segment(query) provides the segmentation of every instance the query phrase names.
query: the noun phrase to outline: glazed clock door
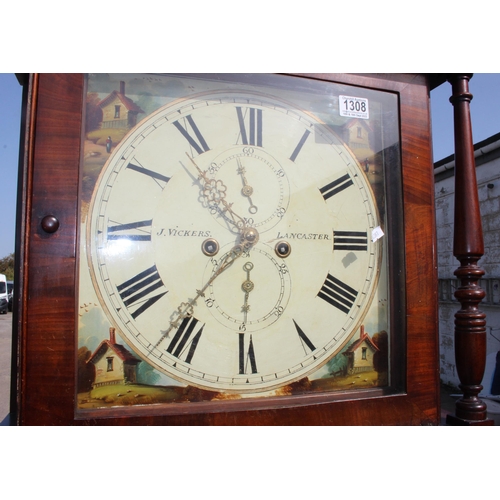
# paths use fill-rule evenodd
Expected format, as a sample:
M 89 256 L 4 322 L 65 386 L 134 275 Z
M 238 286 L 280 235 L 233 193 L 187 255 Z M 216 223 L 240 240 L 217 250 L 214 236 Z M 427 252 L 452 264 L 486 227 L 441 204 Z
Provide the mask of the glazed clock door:
M 229 89 L 196 94 L 160 108 L 131 130 L 109 158 L 98 179 L 89 212 L 87 228 L 87 255 L 94 286 L 109 320 L 136 355 L 166 375 L 184 383 L 219 393 L 251 393 L 275 390 L 307 377 L 339 352 L 358 330 L 376 292 L 382 254 L 382 241 L 371 237 L 380 226 L 376 204 L 368 178 L 351 152 L 320 120 L 276 96 L 252 90 L 245 91 Z

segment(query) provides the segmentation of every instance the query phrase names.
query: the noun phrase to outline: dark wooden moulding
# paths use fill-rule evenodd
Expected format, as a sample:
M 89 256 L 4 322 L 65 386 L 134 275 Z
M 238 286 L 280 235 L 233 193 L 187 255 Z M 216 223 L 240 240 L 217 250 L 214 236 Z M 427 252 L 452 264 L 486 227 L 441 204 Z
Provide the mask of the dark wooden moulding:
M 478 396 L 483 388 L 481 384 L 486 364 L 486 316 L 478 307 L 485 295 L 478 283 L 484 272 L 477 263 L 484 253 L 482 225 L 478 196 L 470 114 L 470 103 L 473 97 L 469 90 L 469 81 L 472 74 L 458 74 L 447 76 L 452 88 L 452 95 L 450 99 L 454 109 L 455 155 L 455 209 L 453 254 L 461 264 L 455 272 L 460 284 L 455 295 L 461 306 L 460 310 L 455 314 L 455 357 L 457 373 L 461 382 L 460 387 L 464 395 L 456 402 L 455 414 L 447 416 L 447 425 L 494 425 L 493 421 L 487 418 L 486 405 Z
M 75 409 L 77 286 L 79 173 L 84 76 L 80 74 L 35 74 L 28 77 L 26 85 L 24 141 L 20 178 L 21 182 L 18 216 L 18 277 L 19 298 L 14 318 L 15 337 L 11 423 L 20 425 L 437 425 L 440 421 L 439 373 L 433 167 L 431 148 L 429 105 L 430 79 L 425 75 L 358 75 L 336 74 L 296 75 L 300 77 L 329 80 L 393 92 L 399 96 L 401 128 L 401 174 L 403 211 L 398 216 L 405 230 L 393 254 L 403 255 L 404 265 L 392 272 L 401 275 L 395 281 L 402 288 L 393 290 L 402 303 L 393 319 L 401 330 L 393 339 L 392 365 L 396 367 L 390 389 L 336 394 L 318 394 L 270 400 L 262 404 L 247 401 L 212 404 L 188 404 L 173 412 L 161 407 L 127 408 L 80 416 Z

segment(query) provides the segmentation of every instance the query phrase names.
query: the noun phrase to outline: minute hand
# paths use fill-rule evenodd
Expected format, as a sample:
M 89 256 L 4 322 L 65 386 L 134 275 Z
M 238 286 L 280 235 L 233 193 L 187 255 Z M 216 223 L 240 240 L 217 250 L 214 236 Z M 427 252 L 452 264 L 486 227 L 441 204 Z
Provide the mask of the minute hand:
M 204 297 L 204 292 L 214 281 L 218 276 L 232 265 L 234 261 L 242 255 L 243 249 L 241 245 L 235 245 L 226 255 L 220 263 L 214 273 L 201 289 L 196 291 L 195 297 L 187 302 L 181 304 L 174 313 L 177 317 L 175 321 L 171 321 L 167 330 L 162 331 L 162 335 L 155 345 L 156 348 L 169 334 L 174 328 L 178 328 L 180 322 L 187 317 L 192 316 L 194 307 L 198 298 L 200 297 Z

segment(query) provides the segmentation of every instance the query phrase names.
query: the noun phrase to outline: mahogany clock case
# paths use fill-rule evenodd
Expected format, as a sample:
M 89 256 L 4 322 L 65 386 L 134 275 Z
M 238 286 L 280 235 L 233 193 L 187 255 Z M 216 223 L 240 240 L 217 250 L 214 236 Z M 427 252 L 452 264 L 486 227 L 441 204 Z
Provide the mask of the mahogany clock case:
M 385 383 L 356 389 L 312 390 L 310 385 L 298 380 L 299 390 L 248 397 L 210 399 L 202 387 L 189 399 L 173 403 L 87 406 L 79 399 L 82 371 L 77 342 L 80 301 L 80 261 L 84 262 L 81 252 L 82 180 L 81 167 L 85 153 L 84 143 L 87 76 L 78 74 L 31 74 L 25 86 L 25 123 L 24 152 L 20 167 L 21 186 L 18 215 L 19 246 L 17 250 L 21 263 L 18 271 L 19 299 L 14 321 L 17 341 L 14 348 L 18 361 L 13 370 L 15 391 L 11 413 L 19 425 L 388 425 L 437 424 L 439 420 L 439 374 L 437 337 L 436 280 L 432 165 L 429 117 L 429 81 L 425 75 L 348 75 L 344 74 L 282 75 L 289 82 L 307 83 L 312 80 L 353 90 L 346 95 L 363 95 L 356 88 L 384 92 L 395 98 L 399 112 L 399 144 L 384 151 L 383 175 L 385 186 L 383 197 L 385 214 L 382 225 L 388 236 L 385 240 L 388 269 L 388 357 Z M 310 340 L 297 326 L 301 342 Z M 112 326 L 110 340 L 117 344 Z M 93 355 L 103 357 L 96 348 Z M 353 341 L 354 330 L 348 340 Z

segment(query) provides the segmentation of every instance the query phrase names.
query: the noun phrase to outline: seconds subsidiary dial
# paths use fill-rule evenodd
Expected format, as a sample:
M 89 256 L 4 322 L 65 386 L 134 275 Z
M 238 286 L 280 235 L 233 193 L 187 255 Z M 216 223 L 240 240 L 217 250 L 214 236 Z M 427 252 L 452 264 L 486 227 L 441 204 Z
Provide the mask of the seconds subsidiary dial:
M 379 221 L 371 188 L 356 159 L 332 131 L 318 119 L 276 95 L 240 89 L 211 91 L 169 104 L 144 119 L 117 147 L 102 171 L 92 199 L 87 234 L 89 263 L 94 286 L 110 321 L 135 353 L 159 370 L 181 382 L 214 391 L 244 393 L 270 391 L 303 378 L 326 363 L 352 338 L 371 304 L 379 271 L 381 255 L 380 241 L 372 242 L 371 236 Z

